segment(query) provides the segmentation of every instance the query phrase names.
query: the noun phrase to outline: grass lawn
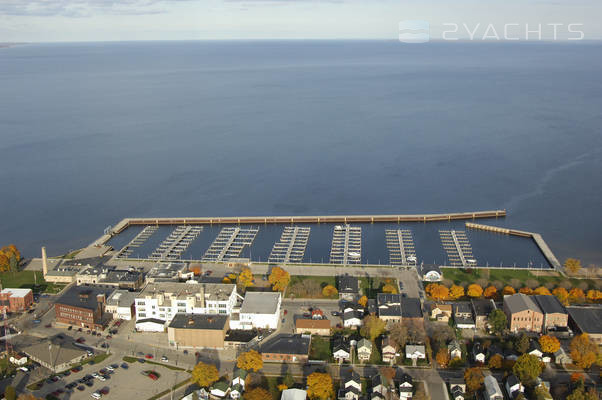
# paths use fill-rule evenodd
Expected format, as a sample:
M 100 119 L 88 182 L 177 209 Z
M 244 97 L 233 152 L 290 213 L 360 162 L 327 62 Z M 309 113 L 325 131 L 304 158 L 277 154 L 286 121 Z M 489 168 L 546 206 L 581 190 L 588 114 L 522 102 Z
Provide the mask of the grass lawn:
M 291 291 L 290 288 L 294 285 L 302 281 L 309 280 L 313 280 L 322 288 L 327 285 L 331 285 L 336 287 L 336 280 L 335 276 L 312 276 L 292 275 L 286 293 L 285 298 L 293 298 L 295 297 Z M 308 298 L 323 298 L 321 291 Z
M 64 288 L 65 285 L 46 282 L 43 277 L 43 273 L 40 271 L 20 271 L 16 272 L 0 272 L 0 282 L 2 283 L 2 287 L 7 288 L 27 288 L 32 289 L 34 293 L 57 293 Z
M 313 336 L 311 341 L 310 348 L 310 353 L 309 358 L 312 360 L 319 360 L 330 361 L 331 355 L 330 347 L 330 343 L 328 338 L 323 338 L 319 336 Z
M 542 286 L 549 282 L 557 286 L 560 282 L 568 280 L 574 286 L 584 282 L 588 284 L 589 288 L 595 288 L 595 282 L 592 280 L 568 278 L 564 277 L 557 273 L 552 275 L 537 276 L 528 270 L 522 269 L 475 269 L 467 270 L 459 268 L 443 268 L 443 278 L 451 280 L 456 284 L 465 283 L 471 283 L 480 278 L 488 279 L 489 282 L 500 281 L 508 285 L 511 279 L 517 279 L 523 282 L 529 279 L 537 280 Z M 487 277 L 487 270 L 489 275 Z
M 376 298 L 376 294 L 380 292 L 380 288 L 389 281 L 395 286 L 397 287 L 397 280 L 393 278 L 383 278 L 361 277 L 359 279 L 359 284 L 363 294 L 364 294 L 369 298 Z M 337 281 L 335 276 L 312 276 L 292 275 L 289 284 L 289 288 L 299 282 L 306 280 L 314 280 L 321 288 L 327 285 L 331 285 L 337 287 Z M 292 298 L 293 296 L 290 290 L 287 289 L 285 298 Z M 320 293 L 310 298 L 324 298 L 321 293 Z
M 363 294 L 372 299 L 376 298 L 377 293 L 381 293 L 381 287 L 390 282 L 393 286 L 398 287 L 396 279 L 392 278 L 382 278 L 364 277 L 360 277 L 359 280 L 359 284 Z

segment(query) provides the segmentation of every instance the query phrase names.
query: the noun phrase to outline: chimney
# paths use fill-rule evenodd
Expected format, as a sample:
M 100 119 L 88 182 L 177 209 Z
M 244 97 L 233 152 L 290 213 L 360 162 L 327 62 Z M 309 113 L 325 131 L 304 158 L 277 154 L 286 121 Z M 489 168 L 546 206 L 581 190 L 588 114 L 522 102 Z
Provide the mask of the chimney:
M 205 286 L 206 285 L 202 284 L 200 286 L 200 302 L 201 302 L 200 306 L 201 308 L 205 308 Z
M 194 320 L 191 316 L 188 321 L 188 325 L 192 325 L 194 324 Z
M 44 246 L 41 248 L 42 254 L 42 262 L 43 272 L 43 276 L 46 277 L 48 271 L 47 260 L 46 250 Z

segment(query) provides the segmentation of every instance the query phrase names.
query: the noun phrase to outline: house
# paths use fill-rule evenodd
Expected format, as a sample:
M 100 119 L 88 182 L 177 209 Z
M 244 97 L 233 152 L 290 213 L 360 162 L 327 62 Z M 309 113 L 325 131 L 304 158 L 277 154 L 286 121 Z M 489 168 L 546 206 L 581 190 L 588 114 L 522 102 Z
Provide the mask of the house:
M 215 398 L 224 398 L 228 395 L 230 391 L 230 387 L 228 382 L 223 380 L 221 380 L 214 383 L 210 391 L 211 396 Z
M 402 400 L 408 400 L 412 398 L 414 389 L 413 380 L 411 376 L 405 373 L 403 373 L 400 378 L 399 385 L 399 398 Z
M 295 333 L 300 334 L 309 334 L 323 336 L 330 336 L 331 322 L 327 319 L 306 319 L 300 318 L 295 320 Z
M 495 355 L 499 355 L 503 360 L 504 355 L 503 351 L 497 346 L 493 344 L 487 348 L 487 358 L 489 359 Z
M 359 283 L 359 278 L 347 275 L 343 275 L 338 277 L 338 290 L 340 299 L 353 302 L 358 300 L 360 294 Z
M 450 392 L 452 396 L 452 400 L 464 400 L 466 389 L 466 385 L 463 380 L 450 380 L 449 382 L 449 386 Z
M 420 359 L 426 359 L 426 350 L 424 345 L 406 345 L 405 352 L 405 358 L 415 360 Z
M 113 288 L 105 288 L 89 286 L 72 286 L 63 293 L 54 305 L 55 309 L 55 318 L 57 323 L 69 325 L 95 330 L 102 330 L 113 316 L 105 313 L 105 308 L 106 300 L 114 290 Z
M 513 398 L 520 393 L 524 393 L 524 387 L 520 382 L 517 377 L 513 374 L 510 374 L 506 379 L 505 386 L 507 393 Z
M 0 291 L 0 313 L 5 311 L 9 313 L 22 312 L 27 310 L 33 305 L 33 293 L 31 289 L 11 288 L 5 288 Z
M 171 282 L 178 282 L 182 280 L 188 280 L 194 278 L 194 271 L 191 271 L 187 263 L 169 262 L 171 263 L 158 263 L 146 274 L 146 280 L 148 283 Z
M 388 336 L 384 336 L 381 343 L 382 353 L 382 361 L 385 363 L 389 363 L 393 364 L 397 356 L 397 350 Z
M 344 327 L 348 328 L 359 327 L 362 325 L 363 314 L 364 314 L 362 310 L 356 309 L 346 309 L 343 314 L 343 323 Z
M 430 282 L 438 282 L 442 280 L 442 273 L 440 267 L 434 264 L 422 264 L 419 268 L 419 273 L 422 279 L 422 280 Z
M 129 290 L 138 290 L 144 285 L 144 277 L 143 272 L 132 267 L 127 269 L 118 269 L 115 267 L 101 265 L 97 266 L 88 266 L 78 271 L 75 277 L 76 285 L 93 285 L 105 287 L 112 287 L 116 289 Z
M 567 310 L 569 314 L 569 324 L 574 331 L 581 333 L 588 333 L 590 340 L 602 345 L 602 306 L 598 305 L 586 307 L 568 307 Z
M 537 340 L 530 340 L 529 348 L 527 351 L 527 353 L 535 356 L 541 359 L 543 355 L 540 344 Z
M 566 365 L 574 363 L 573 362 L 572 358 L 567 354 L 563 347 L 560 347 L 558 351 L 554 353 L 555 361 L 556 364 L 561 366 Z
M 491 299 L 472 299 L 471 304 L 477 330 L 478 329 L 485 329 L 487 326 L 488 317 L 493 311 L 497 309 L 495 302 Z
M 543 327 L 545 330 L 549 329 L 566 328 L 568 325 L 568 313 L 565 307 L 560 302 L 556 296 L 550 295 L 535 295 L 534 297 L 539 307 L 543 314 Z
M 229 317 L 225 315 L 213 314 L 194 314 L 178 313 L 172 320 L 168 326 L 167 330 L 168 334 L 168 342 L 171 346 L 180 347 L 206 348 L 217 349 L 224 349 L 224 342 L 229 325 Z
M 368 299 L 366 306 L 367 312 L 370 315 L 376 315 L 378 311 L 378 309 L 377 304 L 375 299 Z
M 458 340 L 454 339 L 448 344 L 448 349 L 451 361 L 452 360 L 457 358 L 460 359 L 462 358 L 462 350 L 461 345 Z
M 505 349 L 503 352 L 503 356 L 505 360 L 515 361 L 518 359 L 519 355 L 519 353 L 512 349 Z
M 286 389 L 282 391 L 281 396 L 281 400 L 305 400 L 307 396 L 307 394 L 306 390 L 298 389 Z
M 134 308 L 136 294 L 127 290 L 117 289 L 107 299 L 105 307 L 105 312 L 112 314 L 114 319 L 131 320 L 135 315 L 135 306 Z
M 424 318 L 421 304 L 420 299 L 416 298 L 402 297 L 401 300 L 402 316 L 403 324 L 410 323 L 417 327 L 424 327 Z
M 49 341 L 43 341 L 23 349 L 23 352 L 28 356 L 31 361 L 34 361 L 56 373 L 70 369 L 72 365 L 80 362 L 88 357 L 86 350 L 79 347 L 69 342 L 59 341 L 53 339 Z
M 378 373 L 372 377 L 372 393 L 371 400 L 377 399 L 381 399 L 386 398 L 389 391 L 390 384 L 382 374 Z
M 362 387 L 361 380 L 360 376 L 356 372 L 352 370 L 346 371 L 341 370 L 340 374 L 341 378 L 341 385 L 337 396 L 339 400 L 358 400 L 361 393 Z
M 435 320 L 439 322 L 443 322 L 447 323 L 452 316 L 452 304 L 446 304 L 432 303 L 430 307 L 431 307 L 430 318 Z
M 261 345 L 260 350 L 263 362 L 283 362 L 306 363 L 309 357 L 311 337 L 310 335 L 303 335 L 277 334 L 276 336 L 270 339 Z
M 365 338 L 363 338 L 358 342 L 357 347 L 357 355 L 359 360 L 365 362 L 369 360 L 371 356 L 372 352 L 372 347 L 373 345 L 371 341 Z
M 379 318 L 385 321 L 398 322 L 402 321 L 401 302 L 401 298 L 402 298 L 400 294 L 378 293 L 377 296 L 378 314 Z
M 231 384 L 232 388 L 236 385 L 240 385 L 244 390 L 245 384 L 245 380 L 248 374 L 247 370 L 241 369 L 236 369 L 234 372 L 233 378 Z
M 337 362 L 342 363 L 345 361 L 349 361 L 351 356 L 349 343 L 344 338 L 340 336 L 333 337 L 333 344 L 332 353 L 333 357 Z
M 516 332 L 522 330 L 537 332 L 541 332 L 543 323 L 543 314 L 541 310 L 534 300 L 531 297 L 521 293 L 510 295 L 505 295 L 503 301 L 504 311 L 507 317 L 512 332 Z
M 474 361 L 478 363 L 485 363 L 486 355 L 482 348 L 481 344 L 479 342 L 475 342 L 473 345 L 472 352 L 472 356 Z
M 471 304 L 467 302 L 460 302 L 455 304 L 454 305 L 454 319 L 457 328 L 462 329 L 475 329 L 476 327 L 475 321 L 473 317 Z
M 12 364 L 19 366 L 22 366 L 28 363 L 28 357 L 24 355 L 16 354 L 15 355 L 10 357 L 9 360 Z
M 498 383 L 496 379 L 491 375 L 487 375 L 484 379 L 484 391 L 483 395 L 485 400 L 504 400 L 504 396 Z
M 238 384 L 234 385 L 232 385 L 231 388 L 229 395 L 230 395 L 230 398 L 235 400 L 240 398 L 244 390 L 244 388 L 242 385 Z
M 248 291 L 245 295 L 242 305 L 240 309 L 238 323 L 232 325 L 232 329 L 241 329 L 245 330 L 260 329 L 277 329 L 280 317 L 281 299 L 281 292 L 254 292 Z

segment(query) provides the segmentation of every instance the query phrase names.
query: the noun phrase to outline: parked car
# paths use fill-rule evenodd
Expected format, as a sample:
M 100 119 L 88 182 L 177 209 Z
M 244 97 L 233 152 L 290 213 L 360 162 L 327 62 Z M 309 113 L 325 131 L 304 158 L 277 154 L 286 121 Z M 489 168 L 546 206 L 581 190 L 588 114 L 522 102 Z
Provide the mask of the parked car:
M 147 354 L 146 353 L 145 358 L 149 359 L 153 359 L 153 355 L 149 354 Z
M 95 399 L 99 399 L 101 398 L 101 394 L 97 392 L 93 392 L 91 395 L 91 397 Z
M 121 368 L 123 369 L 127 369 L 129 368 L 128 364 L 124 362 L 124 363 L 121 364 Z
M 162 362 L 167 362 L 169 361 L 167 357 L 166 356 L 162 356 L 161 359 Z

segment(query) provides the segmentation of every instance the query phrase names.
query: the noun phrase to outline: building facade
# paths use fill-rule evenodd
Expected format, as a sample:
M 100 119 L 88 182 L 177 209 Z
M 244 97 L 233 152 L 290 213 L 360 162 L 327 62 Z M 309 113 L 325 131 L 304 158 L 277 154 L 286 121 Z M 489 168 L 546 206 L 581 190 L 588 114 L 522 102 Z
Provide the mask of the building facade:
M 224 340 L 229 326 L 228 321 L 229 317 L 224 315 L 206 314 L 177 314 L 172 320 L 167 329 L 169 345 L 183 347 L 222 349 L 224 348 Z
M 512 332 L 516 332 L 522 330 L 537 332 L 541 332 L 543 324 L 543 314 L 538 306 L 531 297 L 521 293 L 504 296 L 503 305 L 509 323 L 509 327 Z
M 55 303 L 55 318 L 57 323 L 65 324 L 94 330 L 103 328 L 112 317 L 105 315 L 106 298 L 112 294 L 112 289 L 87 286 L 73 286 L 64 293 Z
M 22 289 L 4 288 L 0 293 L 0 312 L 4 312 L 4 311 L 12 313 L 17 312 L 21 312 L 25 311 L 29 309 L 33 303 L 33 293 L 31 289 Z

